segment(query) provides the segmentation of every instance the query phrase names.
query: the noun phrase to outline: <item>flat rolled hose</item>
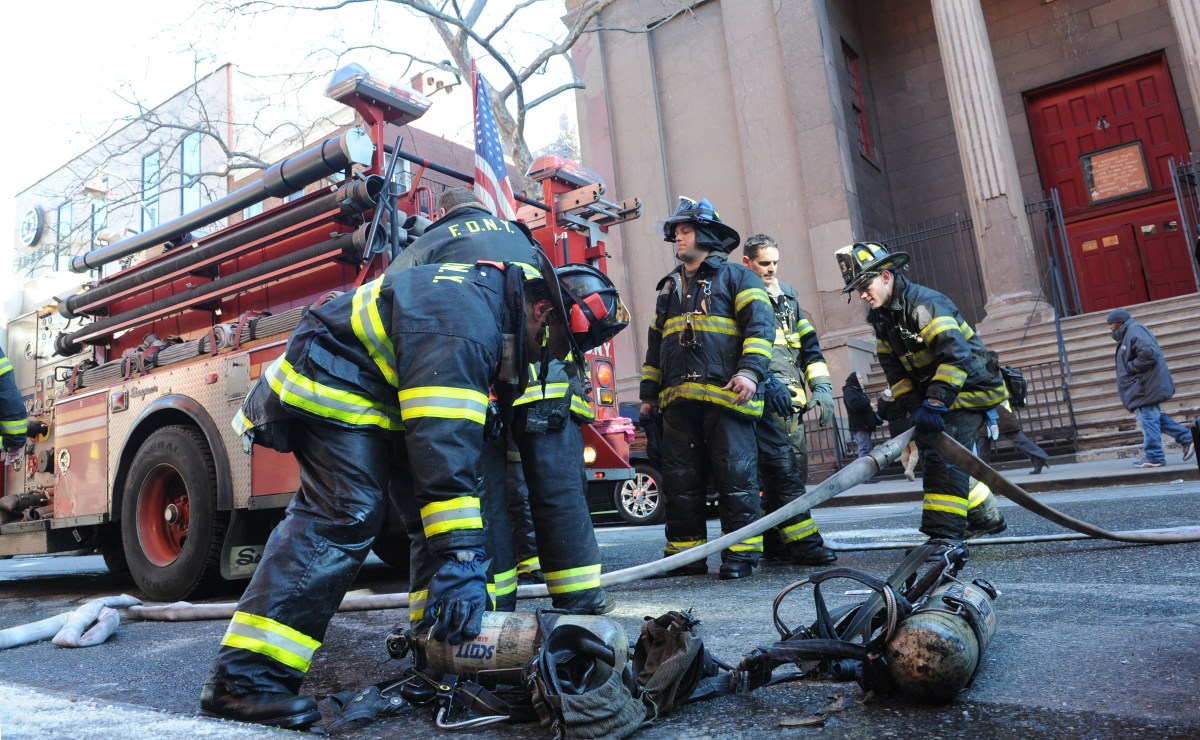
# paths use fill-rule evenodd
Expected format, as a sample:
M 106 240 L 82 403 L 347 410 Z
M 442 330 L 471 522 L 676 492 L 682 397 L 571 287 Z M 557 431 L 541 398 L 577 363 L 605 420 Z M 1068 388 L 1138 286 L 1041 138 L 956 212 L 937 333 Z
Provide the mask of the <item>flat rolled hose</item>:
M 1200 526 L 1191 526 L 1162 530 L 1148 530 L 1111 532 L 1066 515 L 1039 501 L 1016 485 L 1006 479 L 951 437 L 943 432 L 927 440 L 946 460 L 988 486 L 995 494 L 1001 494 L 1041 517 L 1073 531 L 1095 538 L 1121 542 L 1138 543 L 1169 544 L 1187 543 L 1200 541 Z

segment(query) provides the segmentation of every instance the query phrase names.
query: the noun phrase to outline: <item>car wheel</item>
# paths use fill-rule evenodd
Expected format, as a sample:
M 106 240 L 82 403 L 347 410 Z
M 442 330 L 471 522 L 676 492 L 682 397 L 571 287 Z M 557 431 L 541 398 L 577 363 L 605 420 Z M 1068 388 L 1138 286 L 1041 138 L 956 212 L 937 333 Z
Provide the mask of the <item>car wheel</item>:
M 630 524 L 641 525 L 661 523 L 665 518 L 665 508 L 661 483 L 662 477 L 658 469 L 647 463 L 635 463 L 635 474 L 633 478 L 616 484 L 614 488 L 614 504 L 620 516 Z

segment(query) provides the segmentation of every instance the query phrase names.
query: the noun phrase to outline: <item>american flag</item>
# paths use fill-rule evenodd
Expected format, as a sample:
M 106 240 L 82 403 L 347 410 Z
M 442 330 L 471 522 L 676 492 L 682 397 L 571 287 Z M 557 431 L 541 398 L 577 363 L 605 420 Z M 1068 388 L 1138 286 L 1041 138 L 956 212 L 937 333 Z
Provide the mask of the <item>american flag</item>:
M 474 116 L 475 156 L 474 191 L 479 200 L 497 215 L 509 220 L 516 220 L 516 208 L 504 158 L 504 152 L 491 108 L 486 84 L 472 63 L 472 84 L 474 95 Z

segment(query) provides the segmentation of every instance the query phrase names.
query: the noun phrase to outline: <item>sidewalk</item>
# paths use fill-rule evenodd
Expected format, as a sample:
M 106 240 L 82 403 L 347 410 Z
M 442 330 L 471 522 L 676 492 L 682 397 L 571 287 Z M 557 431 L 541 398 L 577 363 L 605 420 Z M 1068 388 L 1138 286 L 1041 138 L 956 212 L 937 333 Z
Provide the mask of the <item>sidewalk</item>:
M 1028 493 L 1040 493 L 1084 488 L 1176 482 L 1181 480 L 1200 481 L 1200 471 L 1195 457 L 1183 463 L 1178 448 L 1167 450 L 1167 462 L 1163 468 L 1141 469 L 1132 468 L 1135 458 L 1122 458 L 1076 462 L 1073 457 L 1051 458 L 1049 465 L 1038 475 L 1031 475 L 1032 464 L 1026 461 L 1001 464 L 996 470 Z M 915 482 L 910 482 L 902 476 L 881 478 L 878 482 L 860 484 L 836 496 L 821 506 L 850 506 L 917 501 L 922 499 L 922 482 L 919 474 Z

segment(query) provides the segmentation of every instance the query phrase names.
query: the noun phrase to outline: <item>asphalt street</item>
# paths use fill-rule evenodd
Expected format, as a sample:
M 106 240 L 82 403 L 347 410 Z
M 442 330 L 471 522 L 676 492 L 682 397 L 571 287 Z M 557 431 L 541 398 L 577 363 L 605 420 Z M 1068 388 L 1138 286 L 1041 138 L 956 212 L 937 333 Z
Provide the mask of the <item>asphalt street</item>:
M 999 627 L 973 685 L 948 706 L 921 706 L 901 695 L 866 695 L 857 684 L 804 680 L 685 706 L 639 731 L 637 738 L 740 737 L 755 733 L 796 737 L 1186 737 L 1200 736 L 1200 688 L 1194 678 L 1200 665 L 1200 602 L 1194 596 L 1200 577 L 1200 544 L 1149 546 L 1076 540 L 1006 545 L 973 544 L 963 579 L 986 578 L 1002 591 L 995 604 Z M 0 651 L 0 738 L 255 737 L 268 734 L 260 728 L 197 718 L 198 695 L 226 626 L 224 622 L 156 623 L 126 621 L 112 640 L 94 649 L 59 649 L 47 642 Z M 719 582 L 713 557 L 708 577 L 665 578 L 616 587 L 617 609 L 611 615 L 635 638 L 643 618 L 675 609 L 694 609 L 708 650 L 732 664 L 755 647 L 778 639 L 771 622 L 771 602 L 780 589 L 811 573 L 811 569 L 768 562 L 747 581 Z M 50 617 L 95 597 L 133 591 L 133 584 L 108 574 L 98 556 L 68 558 L 18 558 L 0 562 L 0 628 Z M 306 690 L 320 696 L 396 677 L 402 666 L 388 658 L 382 642 L 393 626 L 407 621 L 404 609 L 340 614 L 334 620 L 306 681 Z M 1070 515 L 1115 530 L 1196 525 L 1197 486 L 1194 480 L 1041 494 L 1038 498 Z M 859 543 L 918 540 L 919 503 L 823 508 L 814 513 L 823 531 L 843 549 Z M 658 558 L 662 547 L 662 527 L 598 527 L 606 572 Z M 350 738 L 386 738 L 438 732 L 426 709 L 382 720 L 341 735 Z M 884 578 L 902 558 L 903 550 L 842 550 L 837 563 Z M 358 593 L 387 593 L 407 590 L 386 565 L 370 560 L 355 586 Z M 1051 534 L 1063 530 L 1005 501 L 1001 504 L 1011 526 L 1003 536 Z M 808 624 L 815 618 L 810 590 L 790 597 L 782 612 L 790 624 Z M 469 737 L 547 737 L 550 732 L 535 725 L 507 726 L 455 735 Z M 232 601 L 235 589 L 210 600 Z M 547 603 L 534 600 L 522 602 L 523 610 Z M 718 534 L 719 524 L 712 519 L 710 537 Z

